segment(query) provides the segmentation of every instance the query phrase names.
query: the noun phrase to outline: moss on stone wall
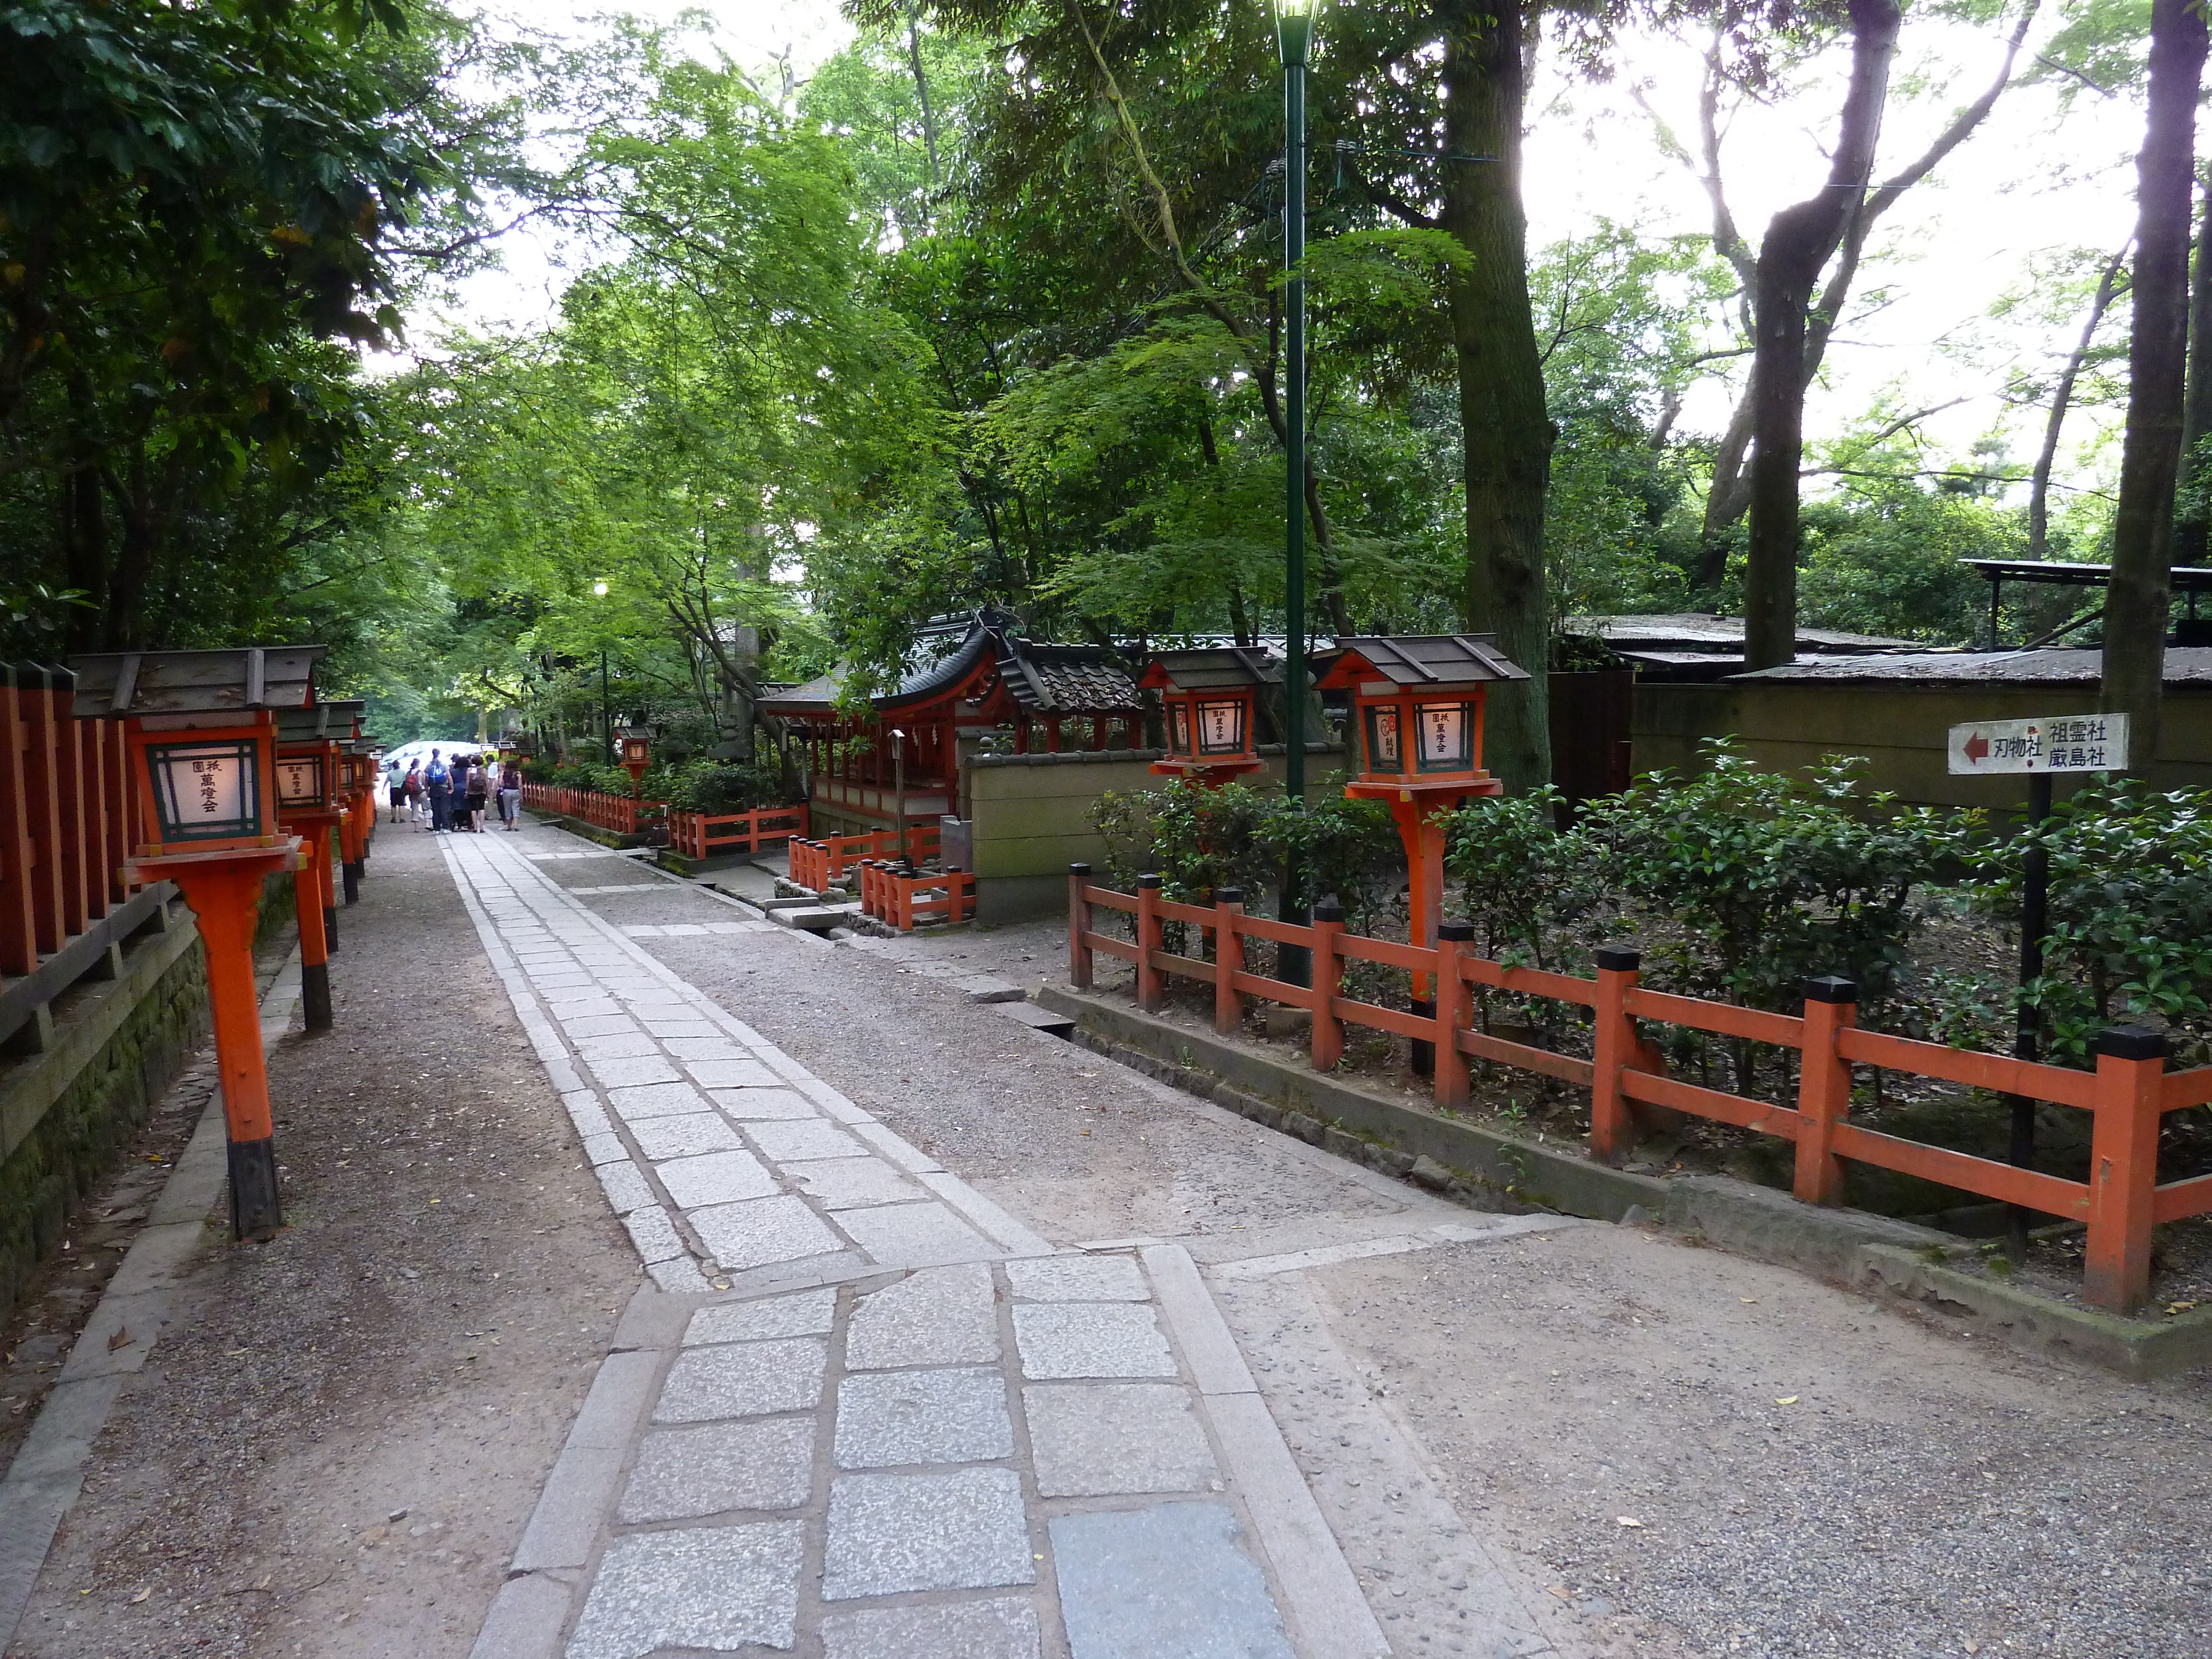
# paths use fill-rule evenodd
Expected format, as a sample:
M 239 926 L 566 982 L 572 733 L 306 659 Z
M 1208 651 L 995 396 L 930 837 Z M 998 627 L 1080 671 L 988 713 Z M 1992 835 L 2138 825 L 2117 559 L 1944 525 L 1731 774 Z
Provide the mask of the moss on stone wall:
M 207 1037 L 206 981 L 203 949 L 196 939 L 160 975 L 95 1055 L 56 1098 L 24 1139 L 0 1165 L 0 1315 L 15 1307 L 40 1262 L 58 1246 L 71 1209 L 92 1191 Z

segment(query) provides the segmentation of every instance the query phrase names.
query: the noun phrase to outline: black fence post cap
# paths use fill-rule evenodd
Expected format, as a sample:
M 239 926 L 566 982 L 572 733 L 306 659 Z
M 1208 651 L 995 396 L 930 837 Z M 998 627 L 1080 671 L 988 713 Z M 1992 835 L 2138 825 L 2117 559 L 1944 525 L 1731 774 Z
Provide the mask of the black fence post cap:
M 1316 922 L 1340 923 L 1345 919 L 1345 910 L 1340 902 L 1333 896 L 1318 900 L 1312 908 L 1312 917 Z
M 1244 893 L 1241 888 L 1231 886 L 1216 890 L 1213 895 L 1216 904 L 1242 904 L 1244 900 Z
M 1439 921 L 1437 936 L 1440 942 L 1470 942 L 1474 937 L 1474 927 L 1471 921 L 1462 920 L 1447 920 Z
M 1091 867 L 1088 863 L 1070 863 L 1068 869 L 1069 875 L 1075 877 L 1086 877 L 1091 872 Z
M 1595 952 L 1595 964 L 1601 970 L 1616 972 L 1632 972 L 1640 970 L 1641 951 L 1632 948 L 1616 946 L 1600 946 Z
M 2166 1034 L 2154 1028 L 2141 1025 L 2123 1025 L 2109 1028 L 2098 1035 L 2094 1042 L 2094 1051 L 2100 1055 L 2130 1060 L 2165 1060 L 2170 1054 Z
M 1143 873 L 1137 878 L 1137 886 L 1141 889 L 1159 889 L 1162 884 L 1162 876 L 1157 873 Z
M 1860 990 L 1856 981 L 1847 977 L 1832 975 L 1807 978 L 1802 983 L 1802 994 L 1806 1000 L 1833 1005 L 1856 1005 Z

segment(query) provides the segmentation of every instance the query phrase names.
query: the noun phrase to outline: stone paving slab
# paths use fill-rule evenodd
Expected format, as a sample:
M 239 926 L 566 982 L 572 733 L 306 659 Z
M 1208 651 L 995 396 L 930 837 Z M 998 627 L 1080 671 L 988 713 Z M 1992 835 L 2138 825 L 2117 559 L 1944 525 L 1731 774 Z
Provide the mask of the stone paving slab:
M 1241 1465 L 1212 1429 L 1211 1395 L 1182 1355 L 1206 1360 L 1220 1332 L 1199 1316 L 1206 1293 L 1180 1251 L 1154 1268 L 1127 1249 L 1057 1255 L 1032 1232 L 663 966 L 513 850 L 455 845 L 447 850 L 479 934 L 616 1209 L 673 1312 L 623 1322 L 649 1346 L 610 1357 L 602 1379 L 621 1367 L 629 1422 L 589 1405 L 547 1485 L 524 1553 L 486 1627 L 542 1632 L 532 1650 L 478 1647 L 478 1658 L 629 1659 L 678 1651 L 801 1652 L 842 1659 L 1198 1659 L 1289 1654 L 1270 1572 L 1310 1574 L 1295 1550 L 1272 1565 L 1244 1498 Z M 732 950 L 819 950 L 774 931 Z M 1354 1645 L 1304 1659 L 1368 1659 L 1381 1648 Z M 664 935 L 713 925 L 655 920 Z M 722 903 L 672 884 L 678 902 Z

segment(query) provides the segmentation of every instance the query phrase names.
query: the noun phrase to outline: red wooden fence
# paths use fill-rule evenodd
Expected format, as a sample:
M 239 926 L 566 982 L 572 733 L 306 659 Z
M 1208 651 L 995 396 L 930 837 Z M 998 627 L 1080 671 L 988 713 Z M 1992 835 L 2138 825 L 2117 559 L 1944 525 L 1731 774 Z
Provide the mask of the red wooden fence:
M 2142 1028 L 2117 1028 L 2100 1039 L 2094 1073 L 1876 1033 L 1856 1026 L 1856 988 L 1842 978 L 1808 981 L 1803 1014 L 1790 1016 L 1644 989 L 1634 951 L 1601 951 L 1595 980 L 1504 965 L 1474 953 L 1468 924 L 1446 922 L 1433 949 L 1346 933 L 1340 912 L 1318 909 L 1310 927 L 1246 915 L 1237 901 L 1196 907 L 1163 900 L 1158 877 L 1141 877 L 1133 896 L 1091 884 L 1087 866 L 1070 869 L 1070 979 L 1088 988 L 1097 951 L 1133 962 L 1139 1006 L 1157 1010 L 1169 974 L 1212 983 L 1217 1030 L 1233 1029 L 1249 995 L 1310 1011 L 1312 1066 L 1328 1071 L 1340 1060 L 1347 1022 L 1434 1044 L 1434 1097 L 1441 1107 L 1466 1105 L 1473 1058 L 1516 1067 L 1590 1089 L 1592 1155 L 1615 1160 L 1635 1143 L 1639 1104 L 1730 1122 L 1794 1142 L 1796 1196 L 1818 1205 L 1841 1201 L 1841 1159 L 1857 1160 L 2087 1224 L 2084 1297 L 2099 1307 L 2130 1310 L 2147 1299 L 2153 1225 L 2212 1211 L 2212 1176 L 2158 1183 L 2158 1131 L 2164 1114 L 2212 1102 L 2212 1066 L 2166 1073 L 2163 1037 Z M 1852 1065 L 1869 1065 L 2067 1106 L 2092 1113 L 2091 1180 L 2081 1182 L 1897 1137 L 1849 1121 Z M 1680 1026 L 1799 1051 L 1797 1103 L 1786 1107 L 1668 1078 L 1656 1047 L 1638 1036 L 1638 1020 Z M 1479 985 L 1581 1005 L 1594 1011 L 1594 1054 L 1589 1060 L 1472 1030 L 1472 988 Z M 1434 1017 L 1394 1010 L 1341 995 L 1344 963 L 1372 961 L 1436 980 Z M 1300 987 L 1244 970 L 1244 938 L 1304 947 L 1311 952 L 1311 987 Z M 1212 960 L 1165 951 L 1160 929 L 1165 921 L 1187 923 L 1216 943 Z M 1131 915 L 1134 941 L 1101 933 L 1091 926 L 1096 908 Z
M 863 860 L 898 855 L 900 837 L 895 828 L 851 835 L 838 835 L 811 840 L 794 839 L 790 845 L 790 880 L 817 891 L 840 882 L 848 868 Z M 917 861 L 936 857 L 940 848 L 939 825 L 910 823 L 906 835 L 906 855 Z
M 612 794 L 586 787 L 524 781 L 521 800 L 526 806 L 579 819 L 596 827 L 629 836 L 640 832 L 641 819 L 653 817 L 666 810 L 664 803 Z
M 115 970 L 115 949 L 149 921 L 175 890 L 167 881 L 143 889 L 124 878 L 143 785 L 129 766 L 120 723 L 74 717 L 74 676 L 62 667 L 0 664 L 0 1048 L 28 1052 L 42 1047 L 52 1030 L 47 1005 L 82 978 Z
M 760 808 L 746 813 L 716 815 L 670 809 L 670 848 L 681 854 L 698 859 L 752 853 L 778 841 L 790 841 L 805 835 L 808 825 L 808 810 L 805 805 Z
M 954 922 L 973 920 L 975 911 L 975 878 L 972 872 L 910 872 L 889 860 L 863 860 L 858 866 L 860 878 L 860 901 L 862 912 L 910 933 L 919 920 L 934 919 Z

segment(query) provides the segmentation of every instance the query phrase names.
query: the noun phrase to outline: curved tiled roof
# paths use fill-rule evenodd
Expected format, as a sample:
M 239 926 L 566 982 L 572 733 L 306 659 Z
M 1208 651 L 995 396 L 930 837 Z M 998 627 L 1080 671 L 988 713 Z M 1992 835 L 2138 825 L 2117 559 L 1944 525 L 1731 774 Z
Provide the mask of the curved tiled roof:
M 955 648 L 905 674 L 896 690 L 870 698 L 871 708 L 888 714 L 938 699 L 957 689 L 986 661 L 992 662 L 1017 705 L 1042 714 L 1078 714 L 1118 712 L 1137 707 L 1141 700 L 1133 679 L 1110 662 L 1103 647 L 1036 644 L 1011 632 L 1012 618 L 996 611 L 979 612 Z M 759 709 L 773 715 L 824 717 L 835 711 L 846 673 L 836 669 L 805 684 L 777 690 L 760 698 Z

